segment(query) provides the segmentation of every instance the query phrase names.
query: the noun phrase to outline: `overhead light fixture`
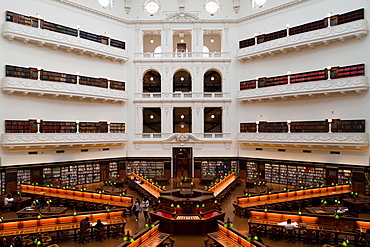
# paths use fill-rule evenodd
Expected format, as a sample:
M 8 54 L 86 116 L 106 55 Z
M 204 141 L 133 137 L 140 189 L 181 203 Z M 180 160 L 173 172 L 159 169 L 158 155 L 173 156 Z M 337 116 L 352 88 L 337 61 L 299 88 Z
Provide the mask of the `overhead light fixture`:
M 152 113 L 150 116 L 150 119 L 154 119 L 154 115 Z
M 213 30 L 212 32 L 212 36 L 210 42 L 213 43 L 214 43 L 215 39 L 214 41 L 213 34 Z
M 186 79 L 184 77 L 180 77 L 180 80 L 183 81 Z
M 182 37 L 180 40 L 180 43 L 184 43 L 184 39 Z
M 182 119 L 184 119 L 184 115 L 182 113 L 180 117 Z
M 215 78 L 213 76 L 210 78 L 212 82 L 213 80 L 214 82 Z
M 153 44 L 154 42 L 153 36 L 153 32 L 151 32 L 151 36 L 150 43 Z
M 211 118 L 214 119 L 215 117 L 214 113 L 213 115 L 212 113 Z
M 153 81 L 155 79 L 152 77 L 150 77 L 150 81 Z

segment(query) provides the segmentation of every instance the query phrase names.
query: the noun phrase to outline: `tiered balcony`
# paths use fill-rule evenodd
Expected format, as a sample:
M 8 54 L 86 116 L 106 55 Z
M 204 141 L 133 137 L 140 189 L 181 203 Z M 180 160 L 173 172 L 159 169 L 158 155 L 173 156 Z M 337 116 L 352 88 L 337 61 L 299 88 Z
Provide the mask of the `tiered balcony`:
M 237 59 L 240 61 L 252 60 L 256 58 L 262 58 L 268 56 L 274 56 L 281 53 L 285 54 L 292 51 L 299 51 L 304 48 L 313 48 L 319 45 L 328 45 L 333 42 L 338 41 L 344 42 L 346 40 L 355 37 L 359 39 L 367 35 L 368 33 L 368 27 L 367 22 L 364 18 L 364 9 L 361 9 L 335 16 L 330 16 L 324 19 L 304 24 L 300 26 L 292 27 L 287 26 L 287 28 L 266 34 L 256 34 L 255 37 L 240 41 L 240 46 L 237 55 Z
M 34 17 L 23 16 L 15 13 L 7 12 L 7 21 L 3 25 L 2 35 L 9 40 L 18 40 L 24 43 L 35 43 L 41 47 L 44 46 L 48 46 L 56 50 L 61 49 L 67 52 L 76 52 L 82 55 L 87 55 L 93 57 L 99 57 L 102 59 L 109 59 L 113 61 L 124 62 L 128 61 L 128 54 L 126 50 L 118 47 L 118 46 L 125 43 L 123 42 L 111 39 L 110 37 L 105 37 L 85 32 L 73 28 L 65 27 L 61 25 L 48 22 L 42 20 Z M 26 20 L 26 24 L 19 21 L 20 19 Z M 81 33 L 86 34 L 86 37 L 82 38 Z M 94 39 L 99 36 L 100 41 Z M 115 46 L 114 42 L 119 43 Z M 42 21 L 42 25 L 38 24 Z

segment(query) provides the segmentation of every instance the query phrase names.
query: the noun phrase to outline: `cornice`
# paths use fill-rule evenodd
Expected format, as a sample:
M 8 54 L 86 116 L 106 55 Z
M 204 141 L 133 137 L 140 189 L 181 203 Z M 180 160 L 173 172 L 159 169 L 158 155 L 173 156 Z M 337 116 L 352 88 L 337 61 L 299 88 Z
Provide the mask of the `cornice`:
M 317 45 L 327 45 L 331 42 L 339 40 L 343 42 L 345 39 L 355 37 L 359 39 L 368 34 L 368 26 L 366 20 L 359 20 L 348 23 L 329 27 L 309 32 L 303 33 L 274 40 L 241 49 L 238 49 L 237 55 L 237 59 L 241 61 L 252 60 L 255 58 L 262 58 L 265 56 L 274 56 L 280 53 L 286 53 L 292 51 L 300 51 L 301 49 L 306 47 L 313 48 Z
M 224 18 L 216 19 L 202 19 L 190 13 L 184 13 L 186 16 L 186 18 L 179 18 L 175 16 L 180 15 L 180 13 L 176 12 L 162 20 L 129 20 L 112 15 L 106 13 L 68 0 L 44 0 L 47 1 L 54 2 L 78 9 L 95 15 L 99 15 L 106 18 L 119 22 L 127 24 L 158 24 L 181 23 L 238 23 L 243 22 L 249 20 L 284 9 L 300 4 L 318 0 L 296 0 L 274 7 L 251 14 L 241 18 L 231 19 L 222 19 Z
M 303 146 L 314 146 L 333 147 L 331 146 L 340 147 L 361 147 L 368 146 L 369 142 L 369 138 L 368 133 L 239 133 L 237 137 L 237 141 L 244 144 L 251 145 L 279 145 L 286 146 L 284 145 Z
M 306 82 L 282 85 L 259 88 L 254 89 L 242 90 L 237 93 L 237 99 L 244 102 L 256 100 L 268 99 L 272 100 L 280 98 L 291 97 L 306 96 L 310 96 L 319 94 L 323 94 L 327 96 L 331 93 L 340 93 L 344 95 L 347 92 L 355 92 L 360 93 L 361 91 L 365 91 L 369 89 L 368 77 L 364 76 L 360 76 L 358 77 L 353 77 L 329 80 L 319 81 Z
M 122 144 L 127 143 L 128 138 L 126 133 L 5 133 L 7 134 L 2 134 L 1 139 L 2 146 L 10 148 L 21 147 L 25 148 L 34 147 L 44 147 L 73 146 L 78 146 L 111 145 Z
M 17 92 L 21 93 L 25 95 L 31 93 L 35 93 L 40 96 L 44 96 L 51 95 L 55 97 L 62 96 L 68 96 L 69 98 L 78 97 L 79 99 L 100 100 L 111 102 L 125 102 L 128 100 L 127 91 L 122 91 L 96 87 L 90 86 L 73 84 L 58 82 L 43 81 L 27 79 L 19 78 L 4 77 L 2 80 L 2 90 L 10 94 Z
M 12 41 L 12 40 L 16 39 L 21 40 L 25 43 L 32 41 L 36 43 L 40 46 L 48 45 L 55 49 L 59 49 L 63 48 L 67 52 L 71 52 L 73 51 L 78 53 L 81 55 L 88 55 L 92 57 L 97 56 L 103 59 L 110 59 L 114 61 L 124 62 L 128 60 L 128 54 L 126 50 L 102 44 L 88 40 L 72 36 L 38 28 L 31 27 L 11 22 L 5 22 L 3 25 L 2 35 Z

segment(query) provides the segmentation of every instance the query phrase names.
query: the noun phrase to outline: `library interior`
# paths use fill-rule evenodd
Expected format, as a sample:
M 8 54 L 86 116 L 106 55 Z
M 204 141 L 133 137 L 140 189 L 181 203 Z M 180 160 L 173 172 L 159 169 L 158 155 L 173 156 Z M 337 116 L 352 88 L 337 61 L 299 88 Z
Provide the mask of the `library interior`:
M 0 132 L 0 247 L 46 246 L 53 247 L 93 246 L 101 242 L 110 247 L 158 246 L 163 247 L 218 247 L 222 246 L 253 247 L 309 246 L 336 247 L 370 247 L 370 155 L 368 125 L 369 83 L 365 65 L 370 59 L 366 52 L 370 47 L 368 16 L 370 7 L 369 0 L 89 0 L 2 0 L 1 9 L 2 20 L 1 55 Z

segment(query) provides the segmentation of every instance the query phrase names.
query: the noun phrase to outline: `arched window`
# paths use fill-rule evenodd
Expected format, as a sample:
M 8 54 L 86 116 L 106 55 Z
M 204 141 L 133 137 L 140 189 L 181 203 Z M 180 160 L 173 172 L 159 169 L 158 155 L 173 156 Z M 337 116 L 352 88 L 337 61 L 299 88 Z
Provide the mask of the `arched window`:
M 217 71 L 213 70 L 208 70 L 204 75 L 204 92 L 222 92 L 222 80 L 221 76 Z
M 147 12 L 151 15 L 155 14 L 159 9 L 159 4 L 157 0 L 147 0 L 145 4 L 145 8 Z
M 154 57 L 156 58 L 160 58 L 161 57 L 162 49 L 161 51 L 161 46 L 157 46 L 154 50 Z
M 148 92 L 150 93 L 161 92 L 161 76 L 158 72 L 153 70 L 154 71 L 149 71 L 146 73 L 145 74 L 143 78 L 143 91 L 144 93 Z

